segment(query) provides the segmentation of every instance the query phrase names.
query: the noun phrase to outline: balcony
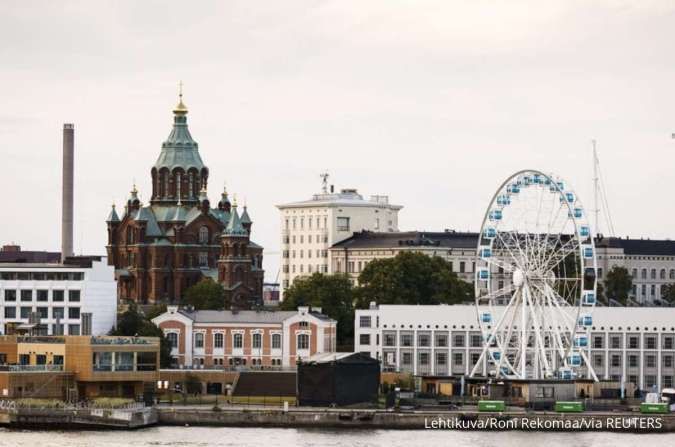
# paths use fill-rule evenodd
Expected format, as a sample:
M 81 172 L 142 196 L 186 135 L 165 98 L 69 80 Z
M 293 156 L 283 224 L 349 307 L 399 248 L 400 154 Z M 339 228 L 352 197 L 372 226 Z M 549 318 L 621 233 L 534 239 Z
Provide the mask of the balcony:
M 55 365 L 0 365 L 0 371 L 19 372 L 63 372 L 63 365 Z

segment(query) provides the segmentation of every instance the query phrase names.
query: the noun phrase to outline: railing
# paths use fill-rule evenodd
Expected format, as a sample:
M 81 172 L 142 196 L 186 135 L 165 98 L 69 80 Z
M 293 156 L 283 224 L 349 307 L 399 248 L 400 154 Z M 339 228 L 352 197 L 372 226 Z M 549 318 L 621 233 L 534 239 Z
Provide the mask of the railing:
M 61 344 L 65 343 L 65 338 L 57 336 L 20 336 L 16 338 L 18 343 L 44 343 Z
M 21 372 L 58 372 L 63 371 L 63 365 L 56 365 L 53 364 L 49 365 L 0 365 L 0 371 Z
M 174 371 L 187 370 L 223 371 L 234 372 L 255 372 L 259 371 L 268 372 L 296 372 L 297 368 L 294 366 L 245 366 L 241 365 L 237 366 L 222 365 L 185 365 L 175 366 L 175 365 L 169 368 L 162 368 L 162 370 L 176 370 Z

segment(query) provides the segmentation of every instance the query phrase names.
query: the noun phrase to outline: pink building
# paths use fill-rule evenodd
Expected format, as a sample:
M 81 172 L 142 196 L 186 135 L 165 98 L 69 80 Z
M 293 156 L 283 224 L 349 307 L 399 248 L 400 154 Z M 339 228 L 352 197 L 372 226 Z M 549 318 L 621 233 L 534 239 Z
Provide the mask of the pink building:
M 162 329 L 172 346 L 171 354 L 176 366 L 199 367 L 211 368 L 216 367 L 246 366 L 257 367 L 294 367 L 299 359 L 306 359 L 315 354 L 335 352 L 336 346 L 336 321 L 321 313 L 321 308 L 299 307 L 297 311 L 192 311 L 174 306 L 168 306 L 167 311 L 151 320 Z

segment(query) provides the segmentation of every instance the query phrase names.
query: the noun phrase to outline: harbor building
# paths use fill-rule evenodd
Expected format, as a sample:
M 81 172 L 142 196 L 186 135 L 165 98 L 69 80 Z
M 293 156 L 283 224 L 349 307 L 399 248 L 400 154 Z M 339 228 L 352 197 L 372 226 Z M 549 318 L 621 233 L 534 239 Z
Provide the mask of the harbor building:
M 121 302 L 135 302 L 141 304 L 168 303 L 180 303 L 186 289 L 204 278 L 211 278 L 223 286 L 233 306 L 243 308 L 262 304 L 263 286 L 263 248 L 251 241 L 252 220 L 246 205 L 240 210 L 235 197 L 232 201 L 224 188 L 214 208 L 206 192 L 210 171 L 201 158 L 197 143 L 189 132 L 187 121 L 188 110 L 183 102 L 181 93 L 178 105 L 174 108 L 173 127 L 150 171 L 152 189 L 149 204 L 141 204 L 138 189 L 134 186 L 120 217 L 114 205 L 106 221 L 108 229 L 108 262 L 115 267 L 115 274 L 118 281 L 118 297 Z
M 80 336 L 18 336 L 6 335 L 0 337 L 0 391 L 6 398 L 52 398 L 70 401 L 99 397 L 123 397 L 136 398 L 146 393 L 152 393 L 159 376 L 159 339 L 154 337 Z
M 398 214 L 402 206 L 390 203 L 387 195 L 373 195 L 367 200 L 355 189 L 343 189 L 335 193 L 333 186 L 328 187 L 325 175 L 322 192 L 314 195 L 308 200 L 277 205 L 280 212 L 282 245 L 281 274 L 282 292 L 290 286 L 296 278 L 317 273 L 332 273 L 336 272 L 329 256 L 329 249 L 335 244 L 352 236 L 354 232 L 366 231 L 381 232 L 398 232 Z
M 107 265 L 105 257 L 95 256 L 68 257 L 60 263 L 60 256 L 50 257 L 42 252 L 22 252 L 18 250 L 13 252 L 14 257 L 4 256 L 5 262 L 0 263 L 0 334 L 11 334 L 19 331 L 28 332 L 35 335 L 102 335 L 107 333 L 115 326 L 117 306 L 116 287 L 113 268 Z
M 232 311 L 198 310 L 181 309 L 177 306 L 169 306 L 166 312 L 154 318 L 153 323 L 160 327 L 171 344 L 171 353 L 173 365 L 181 368 L 224 369 L 242 366 L 264 369 L 268 368 L 295 367 L 297 361 L 319 353 L 336 352 L 337 322 L 322 313 L 320 308 L 299 307 L 297 311 Z
M 474 305 L 378 305 L 372 302 L 370 308 L 355 311 L 355 351 L 367 353 L 381 362 L 383 371 L 401 372 L 421 376 L 469 375 L 480 356 L 483 346 L 482 336 L 478 323 L 478 311 Z M 675 308 L 656 309 L 644 307 L 596 307 L 593 311 L 593 325 L 588 330 L 589 342 L 585 352 L 600 380 L 622 381 L 633 384 L 642 390 L 672 388 L 675 380 Z M 482 376 L 489 374 L 487 362 L 482 362 Z M 586 369 L 582 366 L 579 377 L 587 378 Z

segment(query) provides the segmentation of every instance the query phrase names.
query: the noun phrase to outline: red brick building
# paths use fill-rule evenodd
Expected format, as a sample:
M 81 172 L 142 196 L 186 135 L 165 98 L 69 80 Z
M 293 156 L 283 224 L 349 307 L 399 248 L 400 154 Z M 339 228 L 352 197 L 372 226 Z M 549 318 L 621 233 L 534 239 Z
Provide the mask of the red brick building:
M 190 311 L 173 306 L 169 306 L 166 312 L 151 320 L 162 329 L 172 346 L 172 358 L 176 366 L 201 367 L 209 368 L 242 366 L 261 367 L 294 367 L 298 359 L 306 359 L 315 354 L 335 352 L 337 327 L 336 321 L 321 313 L 321 309 L 301 307 L 296 311 Z
M 235 199 L 232 204 L 225 189 L 213 209 L 207 194 L 209 171 L 200 156 L 197 142 L 193 140 L 187 125 L 187 107 L 182 103 L 182 93 L 180 101 L 174 110 L 173 128 L 151 170 L 152 191 L 149 205 L 141 203 L 135 185 L 120 219 L 114 205 L 107 220 L 108 232 L 108 262 L 115 266 L 119 300 L 141 303 L 179 303 L 186 289 L 205 277 L 209 277 L 223 285 L 234 306 L 244 308 L 261 303 L 264 272 L 262 268 L 263 248 L 250 240 L 252 223 L 245 205 L 240 216 Z

